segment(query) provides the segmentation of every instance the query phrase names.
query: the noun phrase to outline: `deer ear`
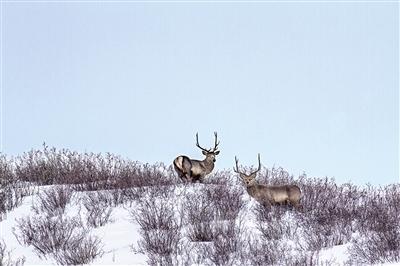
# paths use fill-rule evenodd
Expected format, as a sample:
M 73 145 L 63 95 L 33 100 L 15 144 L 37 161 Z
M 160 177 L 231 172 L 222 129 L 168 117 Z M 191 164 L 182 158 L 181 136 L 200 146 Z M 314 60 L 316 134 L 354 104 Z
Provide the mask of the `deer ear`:
M 206 151 L 202 151 L 203 155 L 207 155 L 207 152 Z
M 216 150 L 215 155 L 217 155 L 221 152 L 219 151 L 217 151 Z

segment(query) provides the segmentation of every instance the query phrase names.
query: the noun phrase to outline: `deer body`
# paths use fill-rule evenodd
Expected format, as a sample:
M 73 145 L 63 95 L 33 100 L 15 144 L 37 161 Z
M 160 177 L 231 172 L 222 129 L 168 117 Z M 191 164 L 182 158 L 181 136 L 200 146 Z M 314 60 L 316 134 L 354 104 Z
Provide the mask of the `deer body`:
M 301 191 L 297 186 L 293 185 L 273 186 L 269 186 L 256 184 L 256 185 L 247 186 L 247 190 L 248 194 L 261 204 L 266 205 L 287 204 L 289 203 L 298 208 L 300 203 Z
M 200 181 L 214 169 L 214 162 L 211 160 L 206 158 L 203 161 L 190 159 L 189 157 L 182 155 L 177 157 L 174 161 L 174 166 L 175 170 L 181 178 L 186 179 L 190 181 Z
M 197 140 L 196 146 L 200 148 L 202 152 L 206 157 L 204 160 L 199 160 L 191 159 L 184 155 L 179 156 L 175 158 L 173 162 L 175 170 L 180 178 L 191 182 L 202 181 L 206 175 L 207 175 L 213 171 L 216 159 L 214 158 L 220 153 L 217 149 L 219 142 L 217 142 L 217 133 L 215 132 L 215 143 L 213 149 L 205 149 L 201 147 L 198 142 L 198 134 L 196 134 L 196 142 Z
M 301 192 L 298 186 L 294 185 L 271 186 L 263 185 L 258 184 L 256 180 L 255 180 L 257 173 L 261 168 L 260 157 L 258 154 L 259 165 L 258 170 L 249 174 L 243 173 L 239 171 L 238 160 L 235 156 L 236 164 L 236 170 L 234 167 L 234 171 L 239 174 L 241 178 L 245 183 L 248 194 L 261 204 L 264 205 L 290 204 L 297 208 L 301 206 L 300 204 Z

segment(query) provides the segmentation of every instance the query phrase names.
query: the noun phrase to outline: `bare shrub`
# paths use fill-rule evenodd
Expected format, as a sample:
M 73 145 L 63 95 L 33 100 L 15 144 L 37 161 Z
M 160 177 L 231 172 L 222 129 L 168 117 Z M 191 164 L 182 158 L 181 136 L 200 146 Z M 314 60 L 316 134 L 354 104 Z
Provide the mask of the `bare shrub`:
M 100 240 L 89 236 L 89 232 L 83 228 L 79 220 L 70 218 L 65 218 L 61 216 L 52 217 L 46 216 L 35 216 L 33 217 L 28 217 L 17 220 L 17 228 L 14 233 L 18 241 L 22 244 L 34 247 L 35 251 L 40 258 L 46 258 L 50 256 L 60 264 L 68 264 L 77 261 L 87 263 L 93 260 L 96 256 L 100 256 L 102 253 L 100 246 Z
M 129 192 L 132 200 L 139 199 L 140 202 L 143 197 L 145 201 L 147 197 L 148 198 L 159 198 L 167 200 L 172 197 L 175 189 L 175 184 L 180 181 L 175 177 L 175 173 L 171 166 L 167 167 L 163 164 L 157 164 L 153 165 L 145 164 L 140 166 L 139 170 L 137 173 L 134 189 Z
M 227 242 L 232 244 L 234 239 L 226 237 L 227 232 L 226 223 L 233 224 L 244 206 L 244 202 L 242 200 L 243 191 L 237 187 L 230 186 L 225 184 L 223 185 L 217 184 L 219 185 L 205 185 L 199 192 L 187 194 L 183 203 L 182 211 L 185 215 L 185 219 L 187 226 L 187 235 L 189 240 L 195 242 L 208 242 L 213 241 L 213 249 L 216 260 L 220 260 L 221 258 L 217 259 L 222 249 L 226 248 Z M 208 249 L 203 249 L 204 251 Z
M 281 220 L 285 214 L 286 214 L 288 209 L 286 206 L 282 206 L 278 205 L 277 206 L 273 206 L 266 204 L 265 205 L 257 203 L 253 208 L 252 211 L 255 215 L 257 220 L 260 221 L 270 221 L 273 219 Z
M 212 242 L 190 242 L 192 241 L 185 239 L 187 238 L 183 238 L 181 242 L 180 241 L 179 256 L 180 261 L 179 265 L 183 265 L 187 266 L 192 265 L 209 265 L 206 262 L 208 258 L 207 259 L 207 254 L 206 254 L 202 251 L 208 248 L 212 248 Z
M 90 191 L 105 190 L 113 188 L 114 181 L 118 178 L 121 169 L 127 162 L 118 156 L 110 153 L 103 154 L 87 153 L 82 154 L 63 149 L 65 150 L 57 152 L 62 154 L 62 159 L 58 163 L 62 165 L 60 168 L 61 171 L 59 177 L 55 181 L 58 183 L 62 183 L 73 184 L 75 190 L 82 191 Z
M 322 248 L 329 247 L 346 243 L 350 241 L 352 234 L 355 230 L 353 223 L 356 211 L 359 204 L 361 195 L 356 186 L 350 184 L 336 185 L 333 179 L 307 179 L 303 175 L 298 181 L 302 191 L 302 203 L 303 207 L 302 212 L 296 214 L 299 223 L 304 229 L 305 240 L 308 250 L 316 251 Z
M 236 184 L 236 183 L 234 180 L 230 179 L 231 175 L 231 172 L 229 171 L 214 171 L 205 177 L 202 183 L 206 184 L 217 185 L 223 185 L 228 186 Z
M 325 265 L 328 266 L 337 264 L 332 261 L 322 261 L 319 254 L 319 251 L 309 251 L 299 250 L 296 252 L 286 252 L 282 258 L 281 260 L 281 264 L 284 265 L 288 265 L 295 266 L 299 265 L 314 266 L 321 266 Z
M 21 156 L 17 157 L 16 166 L 16 173 L 19 179 L 25 181 L 30 182 L 34 182 L 40 184 L 46 185 L 53 184 L 53 179 L 57 176 L 58 170 L 58 166 L 54 164 L 50 161 L 46 160 L 46 156 L 51 154 L 51 152 L 45 144 L 43 144 L 44 151 L 35 150 L 37 151 L 32 150 L 29 152 L 25 153 Z
M 138 193 L 137 189 L 133 188 L 117 189 L 119 188 L 111 190 L 110 189 L 111 201 L 110 205 L 113 206 L 123 205 L 127 203 L 132 204 L 132 202 L 139 199 L 142 193 Z
M 400 217 L 400 209 L 398 205 L 400 205 L 400 185 L 392 185 L 381 189 L 375 189 L 369 186 L 363 193 L 362 201 L 359 205 L 356 216 L 357 228 L 360 232 L 375 231 L 380 232 L 391 231 L 396 228 Z
M 292 224 L 285 218 L 285 214 L 287 214 L 284 209 L 278 206 L 275 206 L 269 209 L 264 206 L 257 204 L 253 210 L 255 213 L 257 218 L 256 223 L 256 227 L 261 234 L 262 239 L 265 239 L 266 241 L 277 240 L 281 239 L 285 237 L 290 238 L 294 235 L 297 230 L 297 224 Z
M 163 188 L 169 190 L 171 185 L 175 185 L 178 181 L 175 176 L 175 173 L 170 165 L 169 167 L 162 163 L 157 163 L 153 165 L 147 164 L 140 164 L 136 162 L 124 161 L 124 163 L 120 165 L 119 173 L 113 181 L 111 188 L 115 189 L 116 188 L 123 190 L 131 188 L 153 188 L 158 187 L 160 192 Z M 146 192 L 146 190 L 136 190 L 136 192 Z
M 300 186 L 302 194 L 301 200 L 303 207 L 303 211 L 307 213 L 313 211 L 323 211 L 326 207 L 330 207 L 334 203 L 333 200 L 336 199 L 337 193 L 337 186 L 334 181 L 327 178 L 323 179 L 319 179 L 313 178 L 315 179 L 306 178 L 304 175 L 301 179 L 301 186 Z
M 386 202 L 390 209 L 390 212 L 394 215 L 399 216 L 400 214 L 400 184 L 394 184 L 384 187 L 384 193 Z
M 176 229 L 180 227 L 180 222 L 175 217 L 175 207 L 170 203 L 159 200 L 155 199 L 149 199 L 139 202 L 139 207 L 131 210 L 131 215 L 136 223 L 138 223 L 143 230 L 151 230 L 155 229 L 168 230 L 172 230 Z
M 245 245 L 241 238 L 242 230 L 241 223 L 236 224 L 234 220 L 230 220 L 226 221 L 220 221 L 211 223 L 213 232 L 212 246 L 208 247 L 202 244 L 200 250 L 203 253 L 205 258 L 214 265 L 234 265 L 242 261 L 244 257 L 244 253 L 241 251 L 245 249 Z
M 185 216 L 186 224 L 188 224 L 187 235 L 188 233 L 188 238 L 192 241 L 212 241 L 214 237 L 213 227 L 210 222 L 214 221 L 217 216 L 217 212 L 215 207 L 213 203 L 209 198 L 204 195 L 200 194 L 196 194 L 187 194 L 185 198 L 183 203 L 182 210 Z
M 111 221 L 112 208 L 107 204 L 109 199 L 108 194 L 109 193 L 96 192 L 92 193 L 88 193 L 83 200 L 83 205 L 87 212 L 86 220 L 88 225 L 92 227 L 97 227 L 102 226 L 106 224 Z
M 206 197 L 206 201 L 208 201 L 214 206 L 216 213 L 216 219 L 225 220 L 233 220 L 237 218 L 240 212 L 245 205 L 242 199 L 243 191 L 241 188 L 232 186 L 224 185 L 209 185 L 204 187 L 201 193 L 203 197 Z
M 181 238 L 181 232 L 180 232 L 182 224 L 178 217 L 175 216 L 176 210 L 173 204 L 154 198 L 146 198 L 139 202 L 139 205 L 137 209 L 132 209 L 131 214 L 134 220 L 139 224 L 140 228 L 141 239 L 138 242 L 139 251 L 146 254 L 148 257 L 148 263 L 151 265 L 171 265 L 178 253 L 179 242 Z
M 188 237 L 190 241 L 197 242 L 209 242 L 215 239 L 215 233 L 214 229 L 213 224 L 212 222 L 199 222 L 189 225 L 188 233 Z
M 311 227 L 304 227 L 303 234 L 303 240 L 306 245 L 306 250 L 314 251 L 318 251 L 324 248 L 342 244 L 348 242 L 348 237 L 343 235 L 342 236 L 343 229 L 339 228 L 338 225 L 333 226 L 333 227 L 313 224 Z M 347 232 L 349 236 L 352 232 Z
M 32 207 L 36 214 L 44 213 L 48 216 L 55 216 L 63 214 L 67 205 L 70 203 L 73 197 L 73 190 L 66 186 L 58 186 L 50 189 L 45 190 L 38 195 L 38 202 Z
M 357 211 L 357 217 L 356 224 L 359 234 L 352 239 L 352 245 L 349 249 L 351 263 L 360 264 L 376 264 L 388 262 L 400 262 L 400 210 L 399 206 L 400 202 L 400 185 L 389 185 L 384 188 L 376 189 L 369 187 L 364 191 L 363 199 Z
M 135 191 L 138 189 L 132 188 L 128 188 L 126 189 L 115 189 L 96 191 L 88 191 L 86 195 L 90 195 L 90 196 L 94 202 L 99 202 L 100 206 L 111 207 L 128 204 L 130 207 L 134 201 L 134 200 L 138 200 L 142 196 L 142 192 Z
M 275 240 L 267 241 L 261 241 L 256 238 L 249 238 L 247 241 L 248 246 L 248 250 L 246 258 L 247 263 L 242 263 L 245 265 L 249 264 L 250 265 L 260 266 L 267 265 L 278 265 L 281 260 L 283 256 L 287 251 L 284 246 L 280 242 Z
M 25 263 L 25 257 L 19 258 L 15 260 L 12 259 L 12 253 L 11 251 L 7 251 L 7 249 L 6 245 L 2 239 L 0 242 L 0 265 L 5 266 L 23 266 Z
M 65 265 L 79 265 L 88 264 L 92 262 L 96 258 L 103 256 L 104 252 L 102 248 L 101 240 L 98 237 L 87 235 L 79 242 L 74 242 L 69 244 L 67 249 L 60 250 L 55 254 L 53 254 L 58 264 Z
M 96 169 L 96 155 L 92 154 L 80 154 L 65 149 L 61 150 L 56 150 L 56 148 L 50 148 L 45 144 L 43 144 L 43 150 L 32 150 L 23 154 L 17 158 L 16 167 L 16 175 L 22 180 L 36 183 L 40 185 L 63 184 L 76 184 L 94 181 L 97 177 L 96 175 L 99 171 L 91 171 Z
M 191 250 L 196 249 L 191 253 L 196 253 L 196 256 L 190 260 L 190 263 L 204 264 L 209 265 L 231 265 L 240 262 L 243 256 L 244 243 L 241 239 L 242 229 L 239 213 L 244 208 L 244 203 L 242 199 L 243 190 L 239 189 L 238 187 L 225 184 L 205 184 L 198 191 L 186 194 L 183 200 L 182 207 L 182 213 L 184 213 L 186 228 L 187 239 L 193 243 L 185 245 Z
M 105 193 L 107 196 L 102 197 L 106 200 L 107 206 L 114 207 L 122 205 L 132 206 L 133 203 L 141 198 L 146 196 L 148 192 L 148 189 L 141 187 L 129 187 L 127 188 L 118 188 L 110 189 L 106 191 L 97 191 L 100 192 Z
M 303 228 L 304 236 L 304 240 L 307 246 L 307 250 L 311 250 L 315 251 L 323 248 L 330 247 L 337 245 L 341 245 L 350 241 L 353 230 L 351 226 L 351 220 L 344 220 L 340 214 L 335 213 L 335 210 L 329 209 L 327 209 L 309 213 L 308 216 L 302 218 L 300 222 Z
M 153 229 L 151 230 L 140 230 L 141 238 L 138 242 L 139 250 L 144 253 L 148 256 L 148 261 L 150 265 L 172 265 L 174 260 L 178 253 L 178 244 L 180 240 L 181 236 L 179 230 L 171 230 Z
M 0 154 L 0 222 L 3 218 L 3 215 L 7 212 L 17 207 L 21 204 L 24 197 L 32 194 L 33 190 L 32 186 L 28 183 L 20 181 L 17 177 L 14 172 L 13 165 L 13 161 L 7 159 L 5 155 Z
M 164 186 L 159 186 L 141 187 L 136 189 L 140 192 L 140 197 L 143 198 L 149 197 L 152 198 L 157 198 L 167 200 L 171 198 L 175 189 L 175 186 L 163 185 Z M 139 201 L 141 200 L 140 198 Z
M 175 171 L 174 171 L 172 166 L 166 166 L 165 164 L 161 163 L 157 163 L 153 165 L 146 164 L 142 166 L 142 176 L 143 174 L 147 178 L 148 186 L 167 186 L 174 185 L 178 182 L 175 178 Z
M 275 166 L 270 169 L 269 168 L 265 168 L 258 174 L 258 178 L 260 182 L 260 183 L 272 185 L 292 184 L 296 184 L 295 179 L 294 181 L 293 175 L 291 175 L 285 170 L 281 167 L 275 167 Z M 249 167 L 244 167 L 245 172 L 246 171 L 252 172 L 255 170 Z
M 18 240 L 22 244 L 29 245 L 34 247 L 36 252 L 40 257 L 44 257 L 48 254 L 56 253 L 58 250 L 65 249 L 70 242 L 80 241 L 83 237 L 83 233 L 78 231 L 81 226 L 79 221 L 75 219 L 67 219 L 61 216 L 52 217 L 46 216 L 45 217 L 39 216 L 35 216 L 31 217 L 27 217 L 17 220 L 17 230 L 15 234 Z
M 247 253 L 246 257 L 244 261 L 242 261 L 244 265 L 257 265 L 261 266 L 266 265 L 288 265 L 292 266 L 303 265 L 311 266 L 318 265 L 334 265 L 334 263 L 330 261 L 322 261 L 319 255 L 319 251 L 307 251 L 290 248 L 285 241 L 278 240 L 274 239 L 268 240 L 264 238 L 263 240 L 256 238 L 253 236 L 248 239 Z
M 352 242 L 353 245 L 349 248 L 350 258 L 349 262 L 353 264 L 361 265 L 362 264 L 378 264 L 390 262 L 391 263 L 400 262 L 400 228 L 397 228 L 397 230 L 393 230 L 381 232 L 371 231 L 364 232 L 361 236 L 354 238 Z
M 309 215 L 326 217 L 327 216 L 334 217 L 337 221 L 339 218 L 344 225 L 350 225 L 355 212 L 360 201 L 361 194 L 357 187 L 349 183 L 338 186 L 333 179 L 309 179 L 302 175 L 298 181 L 300 187 L 302 192 L 302 199 L 303 211 Z
M 109 153 L 104 154 L 74 152 L 67 149 L 58 150 L 55 148 L 50 148 L 44 144 L 42 150 L 32 150 L 18 157 L 15 163 L 16 167 L 15 171 L 17 176 L 22 180 L 36 183 L 40 185 L 63 184 L 73 184 L 75 190 L 82 191 L 94 191 L 112 189 L 117 189 L 121 192 L 134 187 L 157 186 L 169 186 L 177 183 L 176 178 L 171 166 L 168 167 L 161 163 L 150 165 L 124 159 L 119 156 Z M 129 200 L 129 198 L 124 198 L 124 200 Z

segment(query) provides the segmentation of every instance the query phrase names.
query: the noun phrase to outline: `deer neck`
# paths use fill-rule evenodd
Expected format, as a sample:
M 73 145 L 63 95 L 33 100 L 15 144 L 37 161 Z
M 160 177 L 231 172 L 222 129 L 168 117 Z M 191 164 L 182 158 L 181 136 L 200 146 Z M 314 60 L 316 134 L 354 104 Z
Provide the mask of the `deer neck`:
M 206 157 L 203 161 L 204 166 L 207 172 L 208 173 L 210 173 L 213 169 L 214 167 L 214 163 L 212 159 L 207 158 Z
M 246 189 L 249 195 L 254 195 L 256 193 L 258 184 L 256 183 L 258 182 L 255 182 L 246 186 Z

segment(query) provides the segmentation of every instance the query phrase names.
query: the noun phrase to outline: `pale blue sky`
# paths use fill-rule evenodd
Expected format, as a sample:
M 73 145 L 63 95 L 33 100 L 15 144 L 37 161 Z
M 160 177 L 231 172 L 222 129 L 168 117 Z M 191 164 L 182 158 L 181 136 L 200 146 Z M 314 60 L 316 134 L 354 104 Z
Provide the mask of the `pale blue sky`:
M 200 144 L 207 147 L 213 145 L 213 132 L 218 130 L 221 152 L 217 159 L 217 169 L 231 168 L 236 154 L 244 165 L 255 164 L 258 151 L 265 166 L 280 165 L 295 175 L 305 172 L 310 176 L 333 177 L 340 182 L 384 184 L 398 182 L 399 176 L 399 9 L 396 3 L 195 3 L 8 3 L 3 3 L 3 150 L 6 154 L 15 155 L 40 146 L 44 140 L 48 145 L 81 151 L 110 152 L 144 162 L 160 161 L 170 164 L 177 155 L 183 154 L 199 159 L 203 157 L 195 145 L 195 133 L 199 132 Z

